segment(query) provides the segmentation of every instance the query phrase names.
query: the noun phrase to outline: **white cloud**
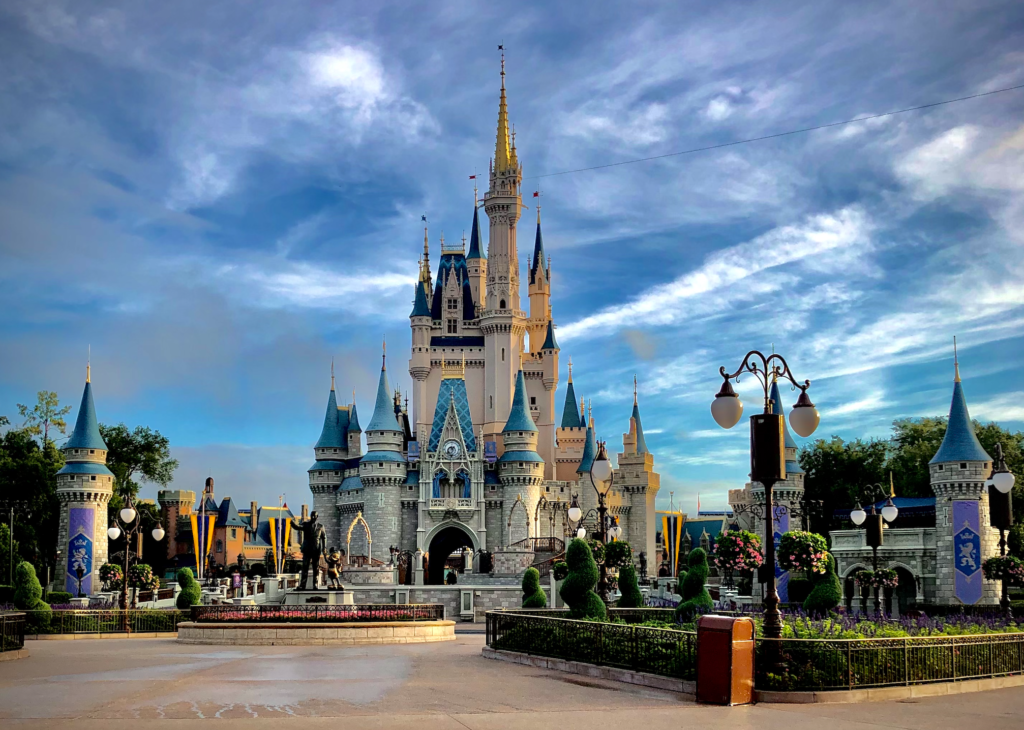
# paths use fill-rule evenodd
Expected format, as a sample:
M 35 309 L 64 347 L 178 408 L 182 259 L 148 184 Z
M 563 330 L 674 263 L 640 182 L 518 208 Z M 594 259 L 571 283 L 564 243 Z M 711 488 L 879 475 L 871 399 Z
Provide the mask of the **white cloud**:
M 971 416 L 980 420 L 1001 422 L 1012 421 L 1024 421 L 1024 391 L 1013 391 L 970 406 Z
M 972 125 L 964 125 L 949 130 L 935 139 L 913 150 L 902 158 L 896 165 L 895 170 L 898 176 L 912 187 L 914 196 L 920 200 L 930 200 L 940 197 L 962 181 L 961 163 L 966 159 L 979 135 L 979 129 Z
M 560 329 L 559 337 L 567 341 L 575 338 L 607 335 L 622 327 L 642 325 L 646 327 L 669 324 L 690 316 L 691 312 L 681 307 L 683 302 L 729 289 L 753 276 L 777 267 L 797 262 L 809 256 L 834 255 L 835 251 L 856 247 L 865 252 L 869 247 L 870 222 L 860 209 L 850 207 L 834 213 L 813 216 L 802 224 L 779 227 L 743 244 L 719 250 L 707 258 L 701 267 L 676 279 L 670 283 L 654 287 L 632 301 L 608 308 L 596 314 L 566 325 Z

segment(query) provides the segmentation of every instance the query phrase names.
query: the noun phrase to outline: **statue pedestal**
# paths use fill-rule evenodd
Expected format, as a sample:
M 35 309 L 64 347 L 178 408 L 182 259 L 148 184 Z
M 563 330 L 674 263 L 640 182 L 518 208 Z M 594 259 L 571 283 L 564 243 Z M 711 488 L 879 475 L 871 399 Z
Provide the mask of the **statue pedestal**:
M 343 590 L 324 590 L 296 589 L 285 593 L 284 605 L 354 605 L 354 596 L 351 591 Z

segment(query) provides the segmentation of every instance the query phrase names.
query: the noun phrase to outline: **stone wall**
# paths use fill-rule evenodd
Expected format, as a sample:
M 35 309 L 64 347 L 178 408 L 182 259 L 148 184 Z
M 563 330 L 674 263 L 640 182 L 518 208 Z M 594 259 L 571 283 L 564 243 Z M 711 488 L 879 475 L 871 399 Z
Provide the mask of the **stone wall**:
M 366 567 L 360 568 L 354 567 L 344 568 L 344 570 L 341 575 L 342 585 L 380 585 L 393 584 L 395 580 L 396 569 L 388 567 Z
M 511 548 L 495 548 L 493 555 L 493 574 L 497 576 L 521 576 L 534 562 L 535 554 L 532 550 Z

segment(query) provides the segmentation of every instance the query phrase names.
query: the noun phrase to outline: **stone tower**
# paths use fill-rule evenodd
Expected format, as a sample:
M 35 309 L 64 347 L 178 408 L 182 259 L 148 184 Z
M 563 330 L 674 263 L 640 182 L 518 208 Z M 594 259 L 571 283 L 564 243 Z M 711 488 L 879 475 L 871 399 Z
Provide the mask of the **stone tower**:
M 58 570 L 52 585 L 75 596 L 79 595 L 79 581 L 77 570 L 82 570 L 80 585 L 82 595 L 89 595 L 100 590 L 99 568 L 108 560 L 107 505 L 113 493 L 114 475 L 106 466 L 107 447 L 100 433 L 92 394 L 90 366 L 87 365 L 86 382 L 74 430 L 62 450 L 66 461 L 65 465 L 57 474 L 57 496 L 61 506 L 57 548 Z
M 656 525 L 655 502 L 660 486 L 660 475 L 654 471 L 654 456 L 649 451 L 645 441 L 638 403 L 636 381 L 634 377 L 634 402 L 629 424 L 629 432 L 623 435 L 623 452 L 618 455 L 618 463 L 614 483 L 623 493 L 623 498 L 629 508 L 629 517 L 625 538 L 634 548 L 634 553 L 645 552 L 648 561 L 654 560 L 656 545 Z
M 335 540 L 339 530 L 339 521 L 336 494 L 343 479 L 346 466 L 345 461 L 349 453 L 346 431 L 348 423 L 348 413 L 339 410 L 336 397 L 334 371 L 332 363 L 331 384 L 321 435 L 314 448 L 315 462 L 308 471 L 310 489 L 313 494 L 313 509 L 318 512 L 319 521 L 324 526 L 329 542 Z
M 537 451 L 538 429 L 528 411 L 525 377 L 521 369 L 517 375 L 514 396 L 510 413 L 502 432 L 504 452 L 499 461 L 499 476 L 503 492 L 502 520 L 507 529 L 512 517 L 513 530 L 521 524 L 520 517 L 524 515 L 527 526 L 525 537 L 529 535 L 544 478 L 544 461 Z M 512 542 L 512 535 L 505 534 L 505 544 Z M 512 516 L 512 509 L 523 511 Z
M 367 453 L 361 459 L 359 465 L 359 476 L 363 491 L 363 515 L 370 529 L 372 539 L 376 547 L 376 559 L 386 559 L 388 546 L 401 544 L 401 487 L 405 481 L 407 473 L 407 462 L 403 450 L 405 434 L 396 417 L 384 357 L 381 370 L 373 414 L 366 428 Z M 349 525 L 341 525 L 343 532 L 347 531 Z
M 568 382 L 560 425 L 556 432 L 557 449 L 554 461 L 555 473 L 553 478 L 560 481 L 573 481 L 577 478 L 576 471 L 583 458 L 584 447 L 587 439 L 587 433 L 585 419 L 578 408 L 572 373 L 572 362 L 570 357 L 568 368 Z
M 504 58 L 502 58 L 501 84 L 495 154 L 490 166 L 490 186 L 484 198 L 484 208 L 490 222 L 486 276 L 486 294 L 479 325 L 484 336 L 485 369 L 484 388 L 486 395 L 483 435 L 485 440 L 497 441 L 511 407 L 512 393 L 526 331 L 525 313 L 521 310 L 516 228 L 522 206 L 521 193 L 522 168 L 519 164 L 514 141 L 510 136 L 505 85 Z
M 985 483 L 992 470 L 992 459 L 980 444 L 971 421 L 961 382 L 958 365 L 955 361 L 954 386 L 947 427 L 941 446 L 929 463 L 931 485 L 936 497 L 936 603 L 946 605 L 969 604 L 997 604 L 1000 596 L 998 583 L 984 580 L 980 567 L 985 558 L 997 554 L 998 530 L 989 526 L 989 501 Z
M 466 261 L 473 300 L 477 307 L 476 316 L 479 316 L 483 308 L 486 289 L 487 259 L 483 252 L 478 211 L 480 210 L 475 196 L 473 217 L 469 249 L 466 257 Z

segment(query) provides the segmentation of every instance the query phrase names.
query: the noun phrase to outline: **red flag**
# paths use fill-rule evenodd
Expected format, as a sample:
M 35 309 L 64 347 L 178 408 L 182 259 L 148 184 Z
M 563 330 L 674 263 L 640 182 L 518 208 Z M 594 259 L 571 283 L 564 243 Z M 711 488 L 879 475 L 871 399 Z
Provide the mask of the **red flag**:
M 533 197 L 539 197 L 539 191 L 535 191 L 533 194 Z
M 476 179 L 477 175 L 472 175 L 468 177 L 470 178 L 468 179 Z

